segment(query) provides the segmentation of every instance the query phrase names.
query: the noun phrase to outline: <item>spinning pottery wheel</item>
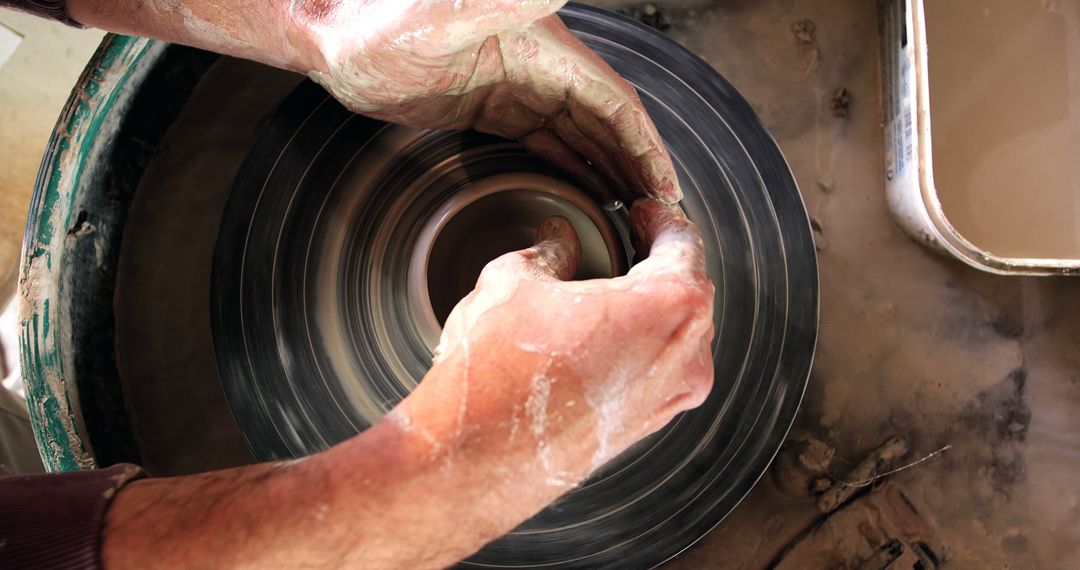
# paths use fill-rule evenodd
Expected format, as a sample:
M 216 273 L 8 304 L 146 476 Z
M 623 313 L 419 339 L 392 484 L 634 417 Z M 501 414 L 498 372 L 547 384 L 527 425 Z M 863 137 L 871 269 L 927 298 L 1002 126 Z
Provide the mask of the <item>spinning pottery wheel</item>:
M 215 353 L 229 405 L 250 448 L 259 460 L 297 457 L 321 450 L 365 430 L 408 394 L 428 369 L 442 320 L 457 300 L 471 289 L 482 265 L 500 254 L 530 245 L 537 222 L 554 213 L 571 219 L 583 241 L 584 263 L 576 278 L 605 277 L 624 272 L 632 256 L 626 228 L 626 206 L 599 202 L 513 143 L 481 134 L 422 131 L 382 123 L 349 113 L 313 83 L 304 83 L 288 98 L 262 132 L 240 172 L 222 222 L 215 254 L 212 297 Z M 708 65 L 660 33 L 609 12 L 572 5 L 560 12 L 570 29 L 634 85 L 669 148 L 685 194 L 682 206 L 702 231 L 715 290 L 715 386 L 707 402 L 615 459 L 580 487 L 462 564 L 493 567 L 649 567 L 672 557 L 703 535 L 731 510 L 759 478 L 784 439 L 803 393 L 816 340 L 818 296 L 814 249 L 806 213 L 788 167 L 770 135 L 737 92 Z
M 346 112 L 317 87 L 289 73 L 176 45 L 108 35 L 77 85 L 50 141 L 32 202 L 20 274 L 20 334 L 29 408 L 45 466 L 51 470 L 83 469 L 125 461 L 141 463 L 160 475 L 177 475 L 311 453 L 360 432 L 393 406 L 423 377 L 445 314 L 473 284 L 480 267 L 499 253 L 529 245 L 537 222 L 552 213 L 569 217 L 582 237 L 586 258 L 578 279 L 624 273 L 634 254 L 627 241 L 625 205 L 600 202 L 513 143 L 474 133 L 426 132 L 387 125 Z M 786 435 L 802 396 L 817 338 L 817 275 L 809 222 L 785 160 L 746 102 L 709 66 L 657 32 L 607 12 L 573 5 L 561 12 L 571 29 L 635 86 L 670 150 L 686 196 L 681 205 L 702 230 L 715 291 L 715 385 L 706 403 L 616 458 L 584 484 L 463 564 L 496 567 L 646 567 L 661 563 L 693 543 L 731 511 L 764 471 Z

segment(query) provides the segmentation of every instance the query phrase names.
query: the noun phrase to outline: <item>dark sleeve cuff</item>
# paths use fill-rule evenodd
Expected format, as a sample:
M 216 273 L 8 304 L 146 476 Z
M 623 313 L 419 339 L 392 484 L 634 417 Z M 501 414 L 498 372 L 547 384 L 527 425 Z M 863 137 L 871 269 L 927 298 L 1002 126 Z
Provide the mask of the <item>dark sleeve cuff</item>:
M 100 555 L 106 512 L 114 496 L 126 483 L 146 476 L 145 471 L 135 465 L 119 464 L 106 469 L 35 475 L 20 475 L 0 477 L 0 568 L 35 568 L 78 569 L 101 568 Z
M 83 28 L 87 27 L 72 19 L 66 8 L 66 0 L 0 0 L 0 6 L 10 7 L 42 17 L 59 21 L 74 27 Z

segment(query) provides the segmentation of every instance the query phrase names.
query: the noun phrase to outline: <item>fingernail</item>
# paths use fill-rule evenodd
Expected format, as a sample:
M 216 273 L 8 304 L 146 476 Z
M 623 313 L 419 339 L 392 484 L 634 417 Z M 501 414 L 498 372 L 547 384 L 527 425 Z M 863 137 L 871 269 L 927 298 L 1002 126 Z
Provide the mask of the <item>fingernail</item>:
M 664 179 L 661 183 L 657 191 L 657 198 L 667 204 L 674 204 L 678 202 L 683 198 L 682 193 L 678 186 L 669 179 Z

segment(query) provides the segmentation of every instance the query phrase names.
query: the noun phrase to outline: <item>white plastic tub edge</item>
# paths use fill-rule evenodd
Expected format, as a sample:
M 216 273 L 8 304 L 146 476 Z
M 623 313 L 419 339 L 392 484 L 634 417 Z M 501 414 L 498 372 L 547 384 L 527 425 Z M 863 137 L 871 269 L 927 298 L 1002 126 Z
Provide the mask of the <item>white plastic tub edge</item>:
M 883 98 L 886 190 L 888 205 L 898 224 L 917 241 L 956 258 L 980 270 L 1006 275 L 1080 275 L 1080 259 L 1036 259 L 999 257 L 978 247 L 966 239 L 953 227 L 944 214 L 934 183 L 926 34 L 923 0 L 880 0 L 879 6 L 882 23 L 882 65 L 884 92 Z

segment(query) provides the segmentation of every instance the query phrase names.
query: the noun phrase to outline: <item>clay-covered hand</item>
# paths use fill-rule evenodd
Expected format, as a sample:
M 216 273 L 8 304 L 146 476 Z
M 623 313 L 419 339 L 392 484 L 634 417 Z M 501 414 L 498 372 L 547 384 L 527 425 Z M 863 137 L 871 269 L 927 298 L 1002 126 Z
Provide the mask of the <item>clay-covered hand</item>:
M 635 441 L 661 428 L 677 413 L 701 404 L 712 386 L 712 285 L 705 272 L 703 245 L 697 230 L 676 208 L 648 199 L 636 202 L 631 213 L 636 235 L 650 254 L 624 276 L 608 280 L 570 281 L 581 254 L 577 239 L 567 221 L 553 218 L 541 226 L 536 247 L 499 257 L 484 269 L 476 287 L 449 315 L 435 363 L 418 387 L 380 422 L 355 437 L 301 461 L 273 462 L 181 477 L 136 481 L 118 495 L 107 518 L 102 558 L 110 568 L 180 567 L 439 568 L 450 566 L 525 521 Z
M 669 154 L 632 87 L 569 31 L 555 13 L 566 0 L 299 0 L 291 3 L 292 15 L 322 56 L 309 74 L 352 110 L 387 121 L 425 128 L 472 128 L 523 142 L 530 149 L 578 175 L 589 178 L 587 161 L 615 187 L 620 198 L 646 194 L 671 204 L 682 197 Z
M 459 303 L 447 320 L 432 371 L 410 397 L 390 417 L 409 419 L 403 423 L 423 428 L 445 447 L 468 450 L 471 465 L 495 464 L 519 481 L 517 497 L 539 494 L 536 509 L 574 485 L 617 453 L 668 423 L 676 413 L 701 405 L 712 386 L 713 286 L 706 273 L 701 236 L 678 208 L 643 198 L 635 204 L 630 215 L 639 240 L 648 248 L 648 256 L 620 278 L 565 282 L 574 274 L 580 253 L 576 235 L 567 220 L 552 217 L 540 227 L 537 246 L 500 257 L 484 268 L 475 290 Z
M 572 34 L 555 13 L 566 0 L 152 0 L 66 0 L 69 13 L 78 22 L 118 33 L 151 37 L 263 62 L 310 75 L 352 110 L 388 121 L 426 128 L 471 128 L 522 141 L 528 148 L 577 176 L 584 184 L 626 201 L 643 194 L 673 204 L 682 196 L 669 154 L 632 87 Z

